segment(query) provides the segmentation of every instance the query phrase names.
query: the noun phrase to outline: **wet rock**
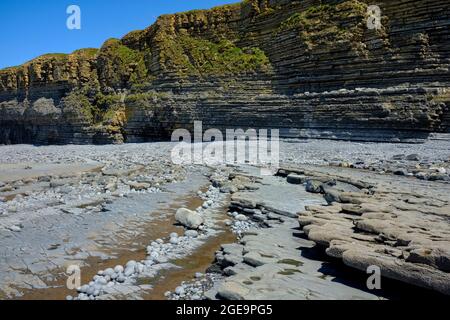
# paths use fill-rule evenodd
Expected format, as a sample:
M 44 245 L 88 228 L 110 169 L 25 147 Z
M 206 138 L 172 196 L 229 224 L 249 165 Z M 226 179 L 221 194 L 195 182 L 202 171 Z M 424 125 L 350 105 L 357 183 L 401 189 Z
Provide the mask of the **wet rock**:
M 406 169 L 400 168 L 401 169 L 396 169 L 392 172 L 396 175 L 402 176 L 406 176 L 408 175 L 408 171 Z
M 306 191 L 312 193 L 321 193 L 322 191 L 322 182 L 317 180 L 307 180 L 306 185 Z
M 411 154 L 407 156 L 406 155 L 406 160 L 411 161 L 420 161 L 420 156 L 417 154 Z
M 300 175 L 294 174 L 289 174 L 287 177 L 287 182 L 291 184 L 299 184 L 299 185 L 304 183 L 305 179 L 305 177 Z
M 403 160 L 405 159 L 405 155 L 403 154 L 396 154 L 398 155 L 394 155 L 392 158 L 392 160 Z
M 341 202 L 341 198 L 340 197 L 341 191 L 338 190 L 338 189 L 330 187 L 326 187 L 323 191 L 324 191 L 324 199 L 328 202 L 326 203 L 331 204 L 335 202 Z
M 428 178 L 429 181 L 450 181 L 450 176 L 446 174 L 438 173 L 433 173 L 429 175 Z

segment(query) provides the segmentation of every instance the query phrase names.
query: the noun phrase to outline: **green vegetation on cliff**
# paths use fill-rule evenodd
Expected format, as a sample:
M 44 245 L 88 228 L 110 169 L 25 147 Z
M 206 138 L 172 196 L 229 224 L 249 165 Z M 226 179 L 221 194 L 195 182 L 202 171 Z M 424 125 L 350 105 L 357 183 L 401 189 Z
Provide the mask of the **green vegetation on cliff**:
M 259 71 L 266 72 L 270 70 L 270 62 L 268 58 L 262 50 L 256 47 L 250 48 L 239 48 L 232 42 L 228 40 L 222 40 L 216 43 L 208 40 L 194 37 L 187 35 L 181 35 L 173 39 L 167 39 L 163 45 L 160 58 L 166 66 L 177 71 L 180 75 L 199 76 L 218 75 L 235 74 Z
M 122 44 L 121 40 L 115 39 L 110 39 L 103 45 L 98 55 L 98 62 L 103 68 L 104 72 L 104 76 L 109 83 L 121 87 L 129 86 L 134 83 L 137 83 L 146 79 L 147 75 L 147 69 L 145 64 L 144 53 L 140 51 L 132 49 Z
M 367 10 L 367 4 L 361 1 L 355 0 L 349 0 L 340 3 L 312 6 L 304 11 L 296 13 L 283 22 L 279 28 L 278 32 L 293 30 L 298 30 L 300 39 L 304 42 L 308 49 L 312 49 L 316 46 L 321 45 L 327 45 L 339 42 L 348 42 L 352 44 L 359 43 L 364 33 L 364 27 L 365 17 Z

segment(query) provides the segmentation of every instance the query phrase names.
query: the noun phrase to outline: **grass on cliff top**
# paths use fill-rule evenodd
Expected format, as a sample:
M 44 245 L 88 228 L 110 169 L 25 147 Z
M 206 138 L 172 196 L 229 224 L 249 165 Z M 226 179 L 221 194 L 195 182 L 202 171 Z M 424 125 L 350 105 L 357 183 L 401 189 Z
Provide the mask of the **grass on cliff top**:
M 73 52 L 72 54 L 75 55 L 81 55 L 85 56 L 89 58 L 95 58 L 99 51 L 99 49 L 95 48 L 83 48 L 85 49 L 80 49 Z
M 196 15 L 203 16 L 206 14 L 220 14 L 226 11 L 230 11 L 238 9 L 240 9 L 242 4 L 248 1 L 244 0 L 241 4 L 240 2 L 235 3 L 216 6 L 209 9 L 195 9 L 182 12 L 180 12 L 173 14 L 169 14 L 161 15 L 161 17 L 166 17 L 174 15 L 178 16 L 187 15 Z
M 185 75 L 198 75 L 202 76 L 215 75 L 236 74 L 257 71 L 268 71 L 270 68 L 270 62 L 268 58 L 262 50 L 258 48 L 240 48 L 235 45 L 229 40 L 223 40 L 217 43 L 207 40 L 193 37 L 186 35 L 181 35 L 173 39 L 166 40 L 163 46 L 160 58 L 166 67 L 173 68 L 180 74 Z
M 86 48 L 84 49 L 80 49 L 73 52 L 69 54 L 63 53 L 52 53 L 44 54 L 24 63 L 24 64 L 16 66 L 8 67 L 0 70 L 0 72 L 5 71 L 5 72 L 10 71 L 16 71 L 20 69 L 36 62 L 60 62 L 64 63 L 64 62 L 68 61 L 69 57 L 77 57 L 90 59 L 95 58 L 99 50 L 95 48 Z
M 98 52 L 98 49 L 94 48 L 84 48 L 86 49 L 82 49 L 76 50 L 69 54 L 63 53 L 50 53 L 39 56 L 38 57 L 33 59 L 26 63 L 24 64 L 29 64 L 34 62 L 37 61 L 64 61 L 68 59 L 70 57 L 78 57 L 82 56 L 87 58 L 91 58 L 95 57 Z

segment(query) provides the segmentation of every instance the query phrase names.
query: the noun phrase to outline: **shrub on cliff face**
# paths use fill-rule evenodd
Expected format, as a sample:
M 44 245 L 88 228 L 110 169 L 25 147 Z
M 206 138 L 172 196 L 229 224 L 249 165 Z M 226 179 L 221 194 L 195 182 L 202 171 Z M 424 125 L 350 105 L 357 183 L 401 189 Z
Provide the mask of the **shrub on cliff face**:
M 109 109 L 121 103 L 122 99 L 122 97 L 121 96 L 117 94 L 113 94 L 105 95 L 101 93 L 98 93 L 95 97 L 95 105 L 101 110 L 107 111 Z
M 144 53 L 140 51 L 129 48 L 116 39 L 111 39 L 105 42 L 98 55 L 97 63 L 99 64 L 101 72 L 100 77 L 107 85 L 113 88 L 129 87 L 134 83 L 145 80 L 147 76 L 147 69 L 145 64 Z
M 126 96 L 125 101 L 125 105 L 130 106 L 135 106 L 141 108 L 147 109 L 150 108 L 156 104 L 157 104 L 160 99 L 168 98 L 166 97 L 168 96 L 164 93 L 150 92 L 147 92 L 143 93 L 137 93 Z
M 166 67 L 173 68 L 181 75 L 192 75 L 201 76 L 216 75 L 235 74 L 259 71 L 267 73 L 270 69 L 270 62 L 268 58 L 262 50 L 258 48 L 239 48 L 232 42 L 228 40 L 223 40 L 219 42 L 215 42 L 186 35 L 180 35 L 173 39 L 169 39 L 165 42 L 161 58 Z
M 96 115 L 98 114 L 98 108 L 92 104 L 89 100 L 85 95 L 75 91 L 69 94 L 62 100 L 62 104 L 65 117 L 69 122 L 79 120 L 85 121 L 91 124 L 95 122 Z
M 94 97 L 89 99 L 85 92 L 86 87 L 82 89 L 73 91 L 64 98 L 62 102 L 63 107 L 67 120 L 76 119 L 85 121 L 92 125 L 117 125 L 124 122 L 124 109 L 125 107 L 123 102 L 121 96 L 116 94 L 106 95 L 99 93 Z

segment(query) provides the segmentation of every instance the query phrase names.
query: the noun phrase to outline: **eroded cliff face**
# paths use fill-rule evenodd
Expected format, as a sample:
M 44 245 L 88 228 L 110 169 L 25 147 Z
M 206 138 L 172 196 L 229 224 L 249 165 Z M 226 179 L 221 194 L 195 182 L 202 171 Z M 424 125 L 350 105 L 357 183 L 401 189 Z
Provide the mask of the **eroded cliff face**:
M 367 0 L 320 1 L 254 0 L 216 8 L 162 16 L 146 30 L 132 32 L 120 40 L 110 38 L 99 50 L 91 49 L 80 50 L 69 55 L 45 55 L 21 66 L 0 71 L 0 143 L 113 143 L 146 141 L 169 138 L 175 128 L 191 128 L 195 120 L 202 120 L 204 128 L 279 128 L 283 137 L 321 137 L 359 140 L 408 141 L 426 137 L 430 132 L 450 132 L 450 72 L 450 1 L 432 0 L 377 1 L 382 11 L 382 29 L 370 31 L 367 25 L 367 6 L 373 3 Z

